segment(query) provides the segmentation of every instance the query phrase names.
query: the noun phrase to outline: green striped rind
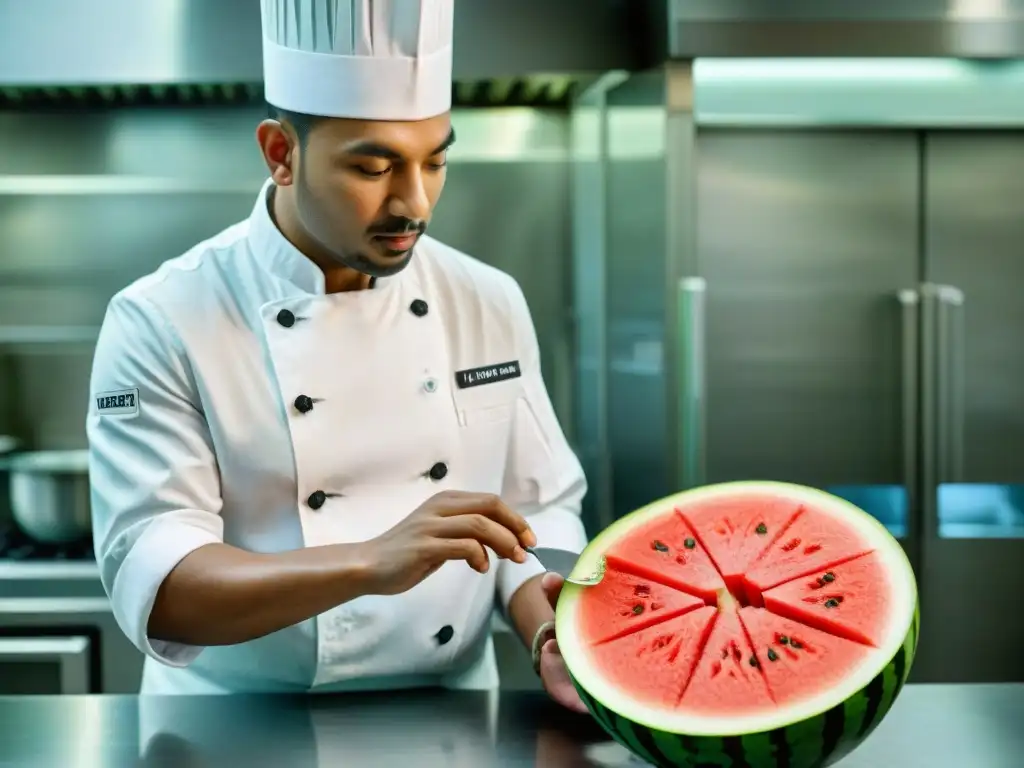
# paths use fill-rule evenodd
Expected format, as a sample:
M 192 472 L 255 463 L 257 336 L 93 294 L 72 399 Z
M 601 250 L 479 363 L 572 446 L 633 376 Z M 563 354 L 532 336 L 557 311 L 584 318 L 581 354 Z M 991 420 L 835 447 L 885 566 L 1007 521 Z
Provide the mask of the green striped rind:
M 593 699 L 582 684 L 573 677 L 573 681 L 581 698 L 603 729 L 620 744 L 640 758 L 659 768 L 826 768 L 847 755 L 866 739 L 888 713 L 907 679 L 917 650 L 920 627 L 919 605 L 915 604 L 914 616 L 904 641 L 893 658 L 869 684 L 845 701 L 817 716 L 768 732 L 723 737 L 691 736 L 654 730 L 629 721 L 611 708 Z

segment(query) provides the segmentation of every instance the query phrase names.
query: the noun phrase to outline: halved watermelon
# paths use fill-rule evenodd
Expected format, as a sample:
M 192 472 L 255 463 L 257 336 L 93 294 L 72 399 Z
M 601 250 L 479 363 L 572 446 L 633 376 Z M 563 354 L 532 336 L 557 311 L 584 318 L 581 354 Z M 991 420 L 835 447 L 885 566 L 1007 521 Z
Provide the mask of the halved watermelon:
M 663 499 L 619 520 L 595 538 L 580 557 L 579 572 L 590 572 L 605 559 L 606 580 L 593 588 L 565 584 L 555 613 L 560 650 L 582 699 L 610 736 L 653 765 L 680 768 L 698 765 L 809 768 L 831 765 L 862 742 L 887 713 L 910 671 L 920 627 L 915 576 L 898 542 L 873 518 L 845 501 L 814 489 L 788 484 L 760 482 L 710 485 Z M 638 585 L 649 602 L 629 604 Z M 664 612 L 657 618 L 648 608 L 655 599 Z

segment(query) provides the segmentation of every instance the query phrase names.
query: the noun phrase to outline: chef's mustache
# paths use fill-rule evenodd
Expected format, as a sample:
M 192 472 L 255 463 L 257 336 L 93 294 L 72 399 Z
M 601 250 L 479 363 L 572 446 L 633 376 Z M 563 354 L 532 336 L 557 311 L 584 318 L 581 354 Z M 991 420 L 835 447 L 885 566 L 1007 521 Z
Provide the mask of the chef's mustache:
M 370 227 L 368 231 L 370 235 L 379 235 L 402 236 L 416 234 L 423 234 L 426 228 L 426 222 L 422 221 L 418 222 L 404 217 L 391 217 Z

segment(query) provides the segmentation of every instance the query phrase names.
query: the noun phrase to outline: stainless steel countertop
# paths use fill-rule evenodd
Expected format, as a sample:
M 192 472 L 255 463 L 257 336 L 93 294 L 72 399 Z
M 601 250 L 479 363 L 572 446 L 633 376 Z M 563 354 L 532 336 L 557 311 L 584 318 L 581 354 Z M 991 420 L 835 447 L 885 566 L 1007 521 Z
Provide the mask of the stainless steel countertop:
M 543 768 L 629 768 L 641 765 L 608 739 L 591 719 L 566 712 L 538 693 L 412 692 L 308 697 L 172 697 L 105 696 L 0 698 L 0 764 L 30 768 L 119 768 L 123 766 L 229 766 L 267 766 L 295 768 L 315 766 L 487 768 L 491 766 L 539 766 Z M 1024 685 L 908 685 L 887 719 L 858 750 L 837 765 L 844 768 L 1019 768 L 1024 765 Z

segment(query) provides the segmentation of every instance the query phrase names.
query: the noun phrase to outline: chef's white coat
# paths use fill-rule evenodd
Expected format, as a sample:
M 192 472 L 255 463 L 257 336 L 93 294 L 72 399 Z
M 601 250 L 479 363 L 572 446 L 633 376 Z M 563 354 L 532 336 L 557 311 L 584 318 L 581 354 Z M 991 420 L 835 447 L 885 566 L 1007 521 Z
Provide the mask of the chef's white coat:
M 522 582 L 543 571 L 533 558 L 524 565 L 493 559 L 488 575 L 479 575 L 463 562 L 450 562 L 412 590 L 397 596 L 364 596 L 295 626 L 244 644 L 204 648 L 159 641 L 146 634 L 157 589 L 173 567 L 196 548 L 219 541 L 264 554 L 325 544 L 367 541 L 392 527 L 430 496 L 445 489 L 496 493 L 528 519 L 542 545 L 580 551 L 587 540 L 578 514 L 586 485 L 580 464 L 564 438 L 542 380 L 537 337 L 524 296 L 513 278 L 429 237 L 423 237 L 408 268 L 368 290 L 326 295 L 322 272 L 283 237 L 268 214 L 266 183 L 249 217 L 123 289 L 109 303 L 95 353 L 88 419 L 94 538 L 102 579 L 120 627 L 146 656 L 142 693 L 284 692 L 372 689 L 436 685 L 459 688 L 494 688 L 498 682 L 489 624 L 496 597 L 503 610 Z

